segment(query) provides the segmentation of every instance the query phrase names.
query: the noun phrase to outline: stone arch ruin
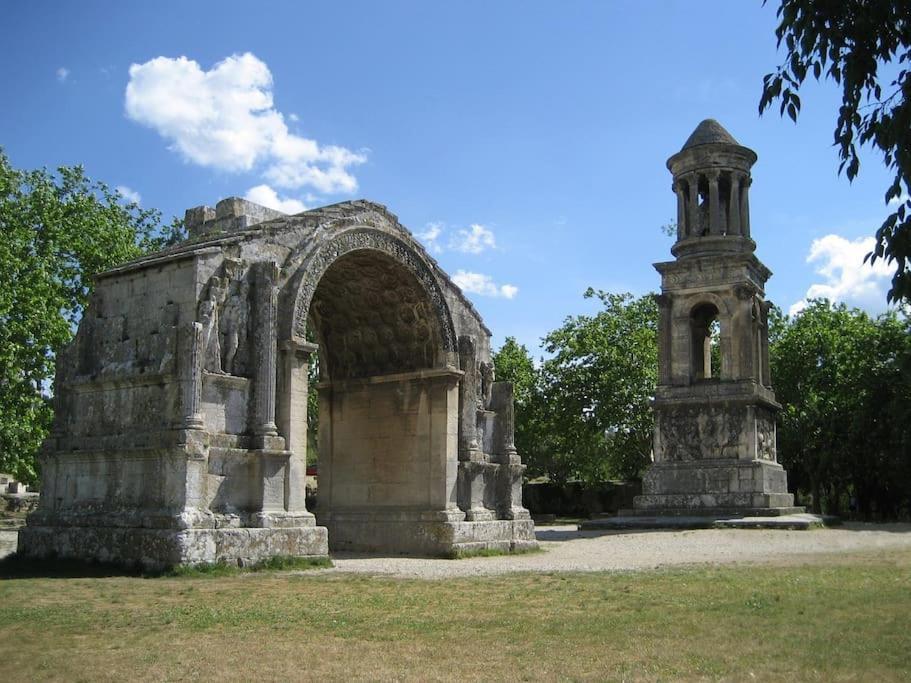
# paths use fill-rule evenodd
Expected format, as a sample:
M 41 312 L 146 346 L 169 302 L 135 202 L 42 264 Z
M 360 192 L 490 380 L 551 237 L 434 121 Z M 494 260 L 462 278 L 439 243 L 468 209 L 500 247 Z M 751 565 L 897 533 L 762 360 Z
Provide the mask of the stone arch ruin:
M 276 555 L 321 556 L 334 549 L 439 555 L 484 548 L 511 550 L 534 547 L 534 528 L 521 502 L 522 463 L 514 448 L 512 386 L 493 379 L 489 332 L 468 300 L 390 212 L 373 202 L 353 201 L 289 216 L 234 198 L 186 212 L 189 241 L 101 274 L 73 343 L 60 355 L 55 383 L 55 424 L 42 453 L 42 502 L 20 534 L 20 552 L 32 556 L 56 555 L 157 566 L 214 561 L 252 562 Z M 319 393 L 319 503 L 316 515 L 305 506 L 307 398 L 314 389 Z M 308 372 L 314 351 L 321 361 L 318 387 L 309 387 Z

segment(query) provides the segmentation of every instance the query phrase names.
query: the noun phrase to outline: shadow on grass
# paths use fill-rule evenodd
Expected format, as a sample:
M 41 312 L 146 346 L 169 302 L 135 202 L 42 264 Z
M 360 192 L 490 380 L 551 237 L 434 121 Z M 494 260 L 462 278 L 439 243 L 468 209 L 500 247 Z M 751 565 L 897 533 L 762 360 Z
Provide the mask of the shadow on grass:
M 293 571 L 327 568 L 333 566 L 329 557 L 300 557 L 278 556 L 250 565 L 242 566 L 222 562 L 193 565 L 180 565 L 158 570 L 146 569 L 138 565 L 96 562 L 67 558 L 53 557 L 38 559 L 12 554 L 0 560 L 0 580 L 38 578 L 94 578 L 127 577 L 155 578 L 182 577 L 190 578 L 231 576 L 245 573 L 269 571 Z

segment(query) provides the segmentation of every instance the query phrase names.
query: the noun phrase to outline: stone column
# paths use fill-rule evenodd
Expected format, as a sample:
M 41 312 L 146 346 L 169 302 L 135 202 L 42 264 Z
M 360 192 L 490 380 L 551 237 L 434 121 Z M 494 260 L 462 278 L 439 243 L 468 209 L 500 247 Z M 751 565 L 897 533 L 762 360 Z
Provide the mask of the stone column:
M 464 373 L 460 379 L 459 404 L 459 459 L 465 461 L 479 461 L 484 459 L 479 442 L 477 424 L 478 368 L 476 345 L 473 339 L 468 336 L 459 336 L 459 350 L 460 368 Z
M 771 304 L 766 301 L 759 301 L 760 315 L 760 354 L 762 370 L 761 376 L 759 380 L 761 384 L 767 387 L 771 387 L 771 377 L 769 361 L 768 315 Z
M 276 360 L 277 353 L 276 340 L 277 293 L 274 283 L 277 276 L 277 267 L 273 262 L 255 263 L 254 302 L 254 317 L 255 325 L 253 337 L 254 375 L 253 393 L 254 403 L 252 431 L 255 436 L 269 437 L 278 435 L 275 418 Z
M 699 181 L 699 176 L 696 172 L 689 175 L 687 180 L 690 193 L 688 208 L 689 226 L 689 236 L 699 236 L 700 232 L 699 219 L 699 191 L 698 187 Z
M 682 186 L 682 182 L 678 179 L 673 184 L 672 188 L 676 195 L 677 199 L 677 241 L 683 238 L 689 233 L 686 229 L 686 197 Z
M 513 386 L 511 382 L 494 382 L 491 405 L 496 412 L 497 428 L 495 433 L 498 450 L 497 461 L 500 463 L 496 483 L 496 505 L 500 519 L 517 520 L 529 519 L 529 512 L 522 506 L 522 479 L 525 468 L 514 445 L 515 413 Z
M 740 185 L 741 179 L 736 173 L 731 173 L 731 182 L 729 202 L 729 218 L 728 233 L 731 235 L 741 235 L 741 229 Z
M 722 234 L 719 195 L 719 174 L 716 170 L 708 174 L 709 192 L 709 232 L 713 235 L 718 235 Z
M 494 382 L 492 388 L 491 409 L 496 412 L 496 426 L 495 435 L 496 461 L 503 463 L 519 463 L 520 459 L 514 443 L 515 419 L 515 410 L 513 386 L 511 382 Z
M 741 231 L 743 236 L 750 237 L 751 232 L 750 227 L 749 190 L 753 180 L 749 177 L 743 179 L 743 186 L 740 198 L 741 202 L 740 204 L 741 214 L 740 218 L 741 222 Z
M 654 296 L 659 308 L 658 341 L 659 384 L 667 385 L 671 383 L 671 346 L 672 340 L 671 331 L 671 298 L 666 294 L 659 294 Z
M 179 341 L 177 371 L 178 369 L 179 415 L 176 426 L 180 429 L 199 430 L 204 429 L 204 420 L 200 411 L 201 403 L 202 377 L 202 346 L 203 326 L 199 322 L 194 322 L 180 332 Z
M 285 489 L 286 507 L 289 512 L 305 510 L 306 466 L 308 431 L 309 362 L 311 354 L 317 350 L 316 344 L 288 340 L 281 344 L 278 383 L 276 395 L 276 420 L 279 433 L 285 440 L 285 448 L 291 452 Z

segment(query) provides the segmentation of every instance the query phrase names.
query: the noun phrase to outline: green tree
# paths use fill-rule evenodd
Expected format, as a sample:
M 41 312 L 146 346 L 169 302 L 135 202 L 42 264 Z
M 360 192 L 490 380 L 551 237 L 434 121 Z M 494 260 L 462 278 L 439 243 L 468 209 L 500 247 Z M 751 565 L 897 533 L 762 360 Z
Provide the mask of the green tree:
M 898 516 L 911 499 L 911 426 L 909 408 L 911 400 L 911 340 L 907 320 L 900 320 L 894 312 L 873 319 L 862 311 L 824 300 L 813 301 L 794 319 L 775 314 L 770 318 L 772 380 L 783 409 L 779 417 L 778 445 L 779 459 L 788 471 L 792 488 L 812 493 L 814 510 L 841 513 L 845 502 L 854 497 L 862 515 Z
M 911 76 L 907 67 L 911 60 L 911 0 L 781 0 L 777 13 L 780 22 L 776 30 L 779 48 L 783 42 L 788 53 L 777 71 L 766 75 L 759 107 L 760 114 L 776 102 L 780 102 L 780 115 L 787 115 L 796 122 L 802 105 L 797 92 L 811 74 L 816 81 L 832 79 L 842 89 L 842 102 L 837 115 L 834 136 L 840 159 L 839 171 L 845 171 L 850 182 L 857 175 L 860 165 L 857 146 L 869 146 L 881 154 L 886 166 L 895 175 L 885 193 L 885 202 L 896 206 L 876 232 L 876 244 L 868 259 L 885 258 L 895 269 L 888 297 L 890 301 L 911 300 L 911 139 Z
M 591 483 L 616 477 L 631 478 L 639 476 L 650 460 L 653 420 L 650 404 L 657 381 L 657 306 L 651 294 L 636 299 L 630 294 L 613 294 L 589 288 L 584 297 L 598 299 L 604 308 L 594 315 L 581 315 L 567 318 L 562 326 L 544 337 L 544 349 L 551 356 L 542 365 L 540 375 L 540 402 L 536 416 L 540 447 L 547 453 L 546 472 L 555 482 L 575 478 Z
M 91 289 L 94 274 L 180 238 L 182 229 L 177 221 L 162 231 L 159 212 L 128 204 L 105 184 L 89 181 L 81 167 L 60 168 L 55 175 L 46 170 L 22 171 L 13 168 L 0 148 L 0 281 L 4 284 L 0 290 L 0 470 L 9 472 L 28 483 L 36 480 L 35 455 L 47 431 L 52 416 L 49 401 L 56 353 L 71 339 Z
M 519 345 L 514 337 L 507 337 L 502 347 L 493 354 L 493 361 L 497 381 L 508 381 L 513 383 L 515 403 L 519 406 L 527 405 L 536 391 L 537 379 L 537 373 L 532 358 L 525 345 Z

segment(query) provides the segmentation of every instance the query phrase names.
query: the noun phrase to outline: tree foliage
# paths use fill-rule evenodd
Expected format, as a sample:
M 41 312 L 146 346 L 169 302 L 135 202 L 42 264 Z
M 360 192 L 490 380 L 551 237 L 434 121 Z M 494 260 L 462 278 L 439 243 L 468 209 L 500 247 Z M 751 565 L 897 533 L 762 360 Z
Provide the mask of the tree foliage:
M 793 319 L 776 314 L 771 321 L 772 342 L 770 347 L 772 378 L 778 399 L 784 406 L 779 418 L 778 445 L 779 459 L 788 471 L 791 489 L 811 493 L 815 510 L 842 513 L 847 501 L 854 499 L 859 515 L 895 517 L 907 512 L 911 499 L 911 328 L 893 312 L 874 319 L 862 311 L 817 299 Z
M 839 168 L 852 181 L 860 169 L 858 146 L 868 146 L 878 151 L 894 177 L 885 194 L 885 202 L 896 206 L 876 232 L 876 244 L 868 259 L 885 258 L 895 269 L 888 297 L 890 301 L 911 300 L 911 139 L 911 75 L 907 66 L 911 61 L 911 0 L 782 0 L 778 10 L 779 24 L 776 30 L 779 48 L 783 42 L 788 54 L 775 73 L 766 74 L 759 108 L 760 114 L 779 101 L 781 115 L 787 115 L 796 122 L 802 105 L 797 92 L 810 74 L 816 80 L 832 80 L 842 89 L 842 103 L 837 114 L 834 138 L 841 162 Z
M 517 446 L 529 466 L 529 476 L 545 475 L 558 482 L 574 479 L 592 482 L 639 476 L 650 458 L 653 421 L 650 404 L 655 388 L 657 373 L 656 331 L 657 327 L 657 308 L 652 296 L 636 298 L 629 294 L 615 294 L 589 289 L 584 297 L 597 299 L 604 307 L 597 314 L 567 317 L 562 326 L 548 334 L 542 342 L 548 356 L 536 373 L 526 350 L 513 340 L 497 353 L 495 361 L 499 378 L 517 382 Z
M 13 168 L 0 149 L 0 280 L 4 284 L 0 290 L 0 471 L 8 471 L 24 481 L 34 481 L 36 474 L 34 457 L 52 419 L 49 398 L 56 354 L 72 337 L 91 289 L 93 275 L 149 250 L 157 249 L 181 235 L 177 221 L 162 232 L 159 212 L 124 203 L 123 197 L 103 184 L 88 180 L 81 167 L 60 168 L 55 175 L 46 170 L 22 171 Z

